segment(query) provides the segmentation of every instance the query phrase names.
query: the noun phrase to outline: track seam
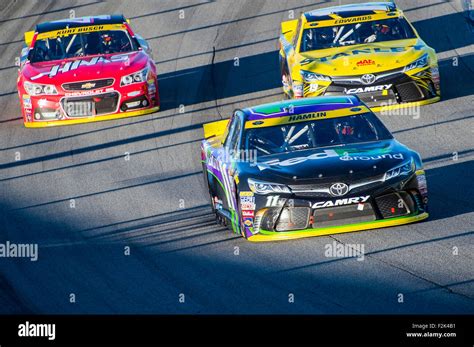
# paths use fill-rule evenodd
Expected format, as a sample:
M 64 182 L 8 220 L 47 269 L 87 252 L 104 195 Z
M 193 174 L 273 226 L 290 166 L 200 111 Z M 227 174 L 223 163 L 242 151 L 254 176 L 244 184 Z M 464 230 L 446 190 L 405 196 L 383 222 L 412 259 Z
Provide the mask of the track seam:
M 466 298 L 474 302 L 474 298 L 455 291 L 450 288 L 449 287 L 449 286 L 442 285 L 438 283 L 423 277 L 409 270 L 396 265 L 384 260 L 383 260 L 371 255 L 370 251 L 369 253 L 363 255 L 383 263 L 389 266 L 397 269 L 407 273 L 421 280 L 423 280 L 439 288 L 440 289 L 444 289 L 448 291 L 449 293 L 458 295 L 462 297 Z M 347 246 L 349 245 L 345 243 L 337 239 L 337 238 L 333 236 L 328 236 L 343 245 Z M 352 246 L 348 246 L 352 249 L 356 251 Z

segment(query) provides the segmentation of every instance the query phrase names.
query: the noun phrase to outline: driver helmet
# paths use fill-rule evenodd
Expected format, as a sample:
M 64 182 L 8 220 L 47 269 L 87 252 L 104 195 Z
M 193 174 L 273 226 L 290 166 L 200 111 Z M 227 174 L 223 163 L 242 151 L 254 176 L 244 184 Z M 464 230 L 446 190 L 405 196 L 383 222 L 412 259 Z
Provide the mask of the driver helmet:
M 374 23 L 373 25 L 372 23 L 372 28 L 374 32 L 374 33 L 378 33 L 378 32 L 385 35 L 389 33 L 390 31 L 390 26 L 389 26 L 385 24 L 378 23 Z
M 110 35 L 111 34 L 105 33 L 101 35 L 101 39 L 102 43 L 105 47 L 110 47 L 112 43 L 112 36 Z
M 336 131 L 339 135 L 348 136 L 352 136 L 354 133 L 354 127 L 347 121 L 341 121 L 343 122 L 339 122 L 336 126 Z

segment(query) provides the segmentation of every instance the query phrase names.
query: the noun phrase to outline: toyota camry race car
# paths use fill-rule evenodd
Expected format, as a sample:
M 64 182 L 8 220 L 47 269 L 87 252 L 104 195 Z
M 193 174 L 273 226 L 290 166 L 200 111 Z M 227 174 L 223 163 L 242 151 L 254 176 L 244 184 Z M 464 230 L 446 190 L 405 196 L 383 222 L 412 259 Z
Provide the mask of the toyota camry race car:
M 152 58 L 151 50 L 144 39 L 134 34 L 127 20 L 121 15 L 104 15 L 106 16 L 86 17 L 50 22 L 37 25 L 35 31 L 25 33 L 26 46 L 22 52 L 17 86 L 25 127 L 39 127 L 79 123 L 135 116 L 154 112 L 159 109 L 159 100 L 156 68 Z
M 427 218 L 427 184 L 419 154 L 399 143 L 370 109 L 355 96 L 334 96 L 294 100 L 258 106 L 235 111 L 231 119 L 206 124 L 204 128 L 205 138 L 201 147 L 204 176 L 208 187 L 212 206 L 218 220 L 251 241 L 269 241 L 332 234 L 399 225 L 418 221 Z
M 440 80 L 436 53 L 420 38 L 415 29 L 407 20 L 400 9 L 392 2 L 381 2 L 332 7 L 303 13 L 298 20 L 286 21 L 281 24 L 280 47 L 280 62 L 284 95 L 290 98 L 312 97 L 326 95 L 356 95 L 374 110 L 390 109 L 432 103 L 440 100 Z

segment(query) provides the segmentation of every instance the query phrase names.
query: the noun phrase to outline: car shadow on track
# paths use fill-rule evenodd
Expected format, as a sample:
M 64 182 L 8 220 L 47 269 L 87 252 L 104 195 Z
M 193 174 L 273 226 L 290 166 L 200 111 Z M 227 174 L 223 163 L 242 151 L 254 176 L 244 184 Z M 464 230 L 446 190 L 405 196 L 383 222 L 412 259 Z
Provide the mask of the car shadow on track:
M 473 95 L 474 93 L 474 54 L 467 54 L 469 55 L 456 56 L 446 59 L 441 60 L 439 63 L 441 83 L 441 90 L 442 100 L 448 100 L 466 96 Z
M 189 105 L 262 91 L 280 87 L 278 52 L 273 51 L 247 57 L 239 58 L 193 68 L 160 75 L 159 80 L 161 104 L 162 110 L 177 108 L 181 105 Z
M 469 23 L 467 19 L 467 12 L 456 12 L 441 16 L 413 22 L 413 24 L 420 36 L 429 46 L 435 49 L 437 53 L 458 49 L 474 43 L 474 37 L 471 33 Z
M 434 221 L 474 212 L 474 204 L 471 199 L 474 195 L 474 186 L 472 183 L 472 174 L 474 171 L 474 160 L 444 166 L 432 169 L 426 170 L 427 181 L 428 183 L 430 220 Z

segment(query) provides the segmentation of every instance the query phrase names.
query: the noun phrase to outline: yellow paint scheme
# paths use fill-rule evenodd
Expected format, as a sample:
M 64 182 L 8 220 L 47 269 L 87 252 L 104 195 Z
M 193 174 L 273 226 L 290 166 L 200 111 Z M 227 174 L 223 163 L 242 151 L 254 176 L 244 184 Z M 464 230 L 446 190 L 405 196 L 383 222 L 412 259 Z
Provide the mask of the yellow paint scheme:
M 404 73 L 416 80 L 416 75 L 422 71 L 438 67 L 438 61 L 435 51 L 424 43 L 412 25 L 407 21 L 418 38 L 351 45 L 303 52 L 299 52 L 304 29 L 318 27 L 340 25 L 340 21 L 349 19 L 353 23 L 393 18 L 403 15 L 402 11 L 398 10 L 393 12 L 383 12 L 370 15 L 357 17 L 342 18 L 332 15 L 333 19 L 308 23 L 303 13 L 298 21 L 286 21 L 281 24 L 282 32 L 280 39 L 280 55 L 284 58 L 287 70 L 281 78 L 289 83 L 282 90 L 292 98 L 293 86 L 303 86 L 303 97 L 315 97 L 323 95 L 332 82 L 328 80 L 304 81 L 301 75 L 301 71 L 306 71 L 329 77 L 344 77 L 378 73 L 397 69 L 401 69 L 428 53 L 430 65 L 426 68 L 416 68 Z M 408 104 L 396 105 L 396 108 L 412 106 Z M 439 97 L 431 99 L 428 103 L 439 101 Z
M 282 33 L 288 41 L 292 38 L 297 27 L 298 21 L 299 20 L 293 20 L 289 21 L 286 21 L 281 23 L 281 31 Z
M 79 27 L 75 28 L 58 30 L 39 34 L 37 39 L 52 38 L 60 36 L 66 36 L 63 34 L 67 32 L 67 35 L 75 34 L 81 32 L 89 32 L 103 30 L 118 30 L 125 29 L 125 26 L 122 24 L 109 24 L 107 25 L 98 25 Z M 35 31 L 29 31 L 24 33 L 25 45 L 30 46 L 35 33 Z M 126 19 L 127 23 L 130 24 L 130 20 Z
M 217 137 L 224 135 L 225 131 L 226 131 L 229 120 L 230 119 L 223 119 L 225 120 L 221 120 L 204 124 L 203 126 L 204 130 L 204 138 Z
M 317 21 L 317 25 L 315 25 L 315 22 L 305 22 L 303 27 L 306 29 L 309 28 L 320 27 L 324 27 L 341 25 L 347 23 L 353 24 L 354 23 L 359 23 L 386 19 L 395 18 L 402 15 L 401 11 L 388 12 L 384 11 L 379 11 L 381 12 L 375 14 L 358 16 L 350 17 L 349 19 L 345 18 L 341 18 L 336 15 L 332 15 L 334 19 L 328 20 Z
M 333 118 L 349 116 L 370 112 L 368 108 L 364 106 L 359 106 L 355 107 L 345 108 L 337 110 L 327 111 L 305 114 L 292 115 L 292 116 L 276 117 L 265 119 L 253 120 L 245 122 L 245 129 L 266 127 L 284 124 L 291 124 L 300 122 L 304 122 L 310 120 L 317 120 Z M 319 114 L 313 118 L 310 116 L 315 114 Z M 292 120 L 293 117 L 297 117 L 297 120 Z
M 153 113 L 159 110 L 159 107 L 154 107 L 152 108 L 143 110 L 139 110 L 130 112 L 126 112 L 115 114 L 99 116 L 83 118 L 62 120 L 48 121 L 26 122 L 24 124 L 25 127 L 30 128 L 41 128 L 55 126 L 68 125 L 86 123 L 101 121 L 116 119 L 124 118 L 143 115 Z
M 46 32 L 38 34 L 37 40 L 73 35 L 81 33 L 90 32 L 109 30 L 122 30 L 127 28 L 124 24 L 106 24 L 104 25 L 99 25 L 83 26 L 66 29 L 62 29 L 53 31 Z
M 382 228 L 412 223 L 426 219 L 429 216 L 427 212 L 414 216 L 409 216 L 377 221 L 354 224 L 342 226 L 337 226 L 299 231 L 295 232 L 276 232 L 269 235 L 262 234 L 260 233 L 249 237 L 248 240 L 254 242 L 263 242 L 285 240 L 295 239 L 318 236 L 330 235 L 358 231 Z
M 29 47 L 33 39 L 35 32 L 33 31 L 27 31 L 29 32 L 25 32 L 24 36 L 25 40 L 25 44 Z

